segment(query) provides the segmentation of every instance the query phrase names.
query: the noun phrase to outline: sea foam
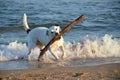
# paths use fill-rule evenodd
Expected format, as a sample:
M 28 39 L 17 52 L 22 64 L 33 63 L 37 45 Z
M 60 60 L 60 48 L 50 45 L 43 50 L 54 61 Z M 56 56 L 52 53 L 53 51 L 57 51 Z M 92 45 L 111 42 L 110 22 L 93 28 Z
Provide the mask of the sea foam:
M 85 39 L 79 42 L 66 42 L 64 43 L 66 54 L 66 59 L 71 58 L 94 58 L 101 57 L 99 58 L 115 57 L 120 57 L 120 40 L 116 39 L 112 39 L 114 38 L 110 35 L 107 35 L 106 33 L 106 35 L 100 38 L 96 38 L 92 39 L 88 37 L 84 38 Z M 27 44 L 25 43 L 23 43 L 15 41 L 13 42 L 12 42 L 7 45 L 1 44 L 0 47 L 0 61 L 16 60 L 21 59 L 25 59 L 27 57 L 28 49 Z M 40 52 L 41 51 L 37 48 L 35 48 L 33 54 L 31 54 L 30 58 L 34 60 L 36 60 L 37 59 Z M 53 58 L 49 51 L 47 51 L 45 57 L 50 59 Z M 56 53 L 59 57 L 61 54 L 62 53 L 58 50 L 57 49 Z

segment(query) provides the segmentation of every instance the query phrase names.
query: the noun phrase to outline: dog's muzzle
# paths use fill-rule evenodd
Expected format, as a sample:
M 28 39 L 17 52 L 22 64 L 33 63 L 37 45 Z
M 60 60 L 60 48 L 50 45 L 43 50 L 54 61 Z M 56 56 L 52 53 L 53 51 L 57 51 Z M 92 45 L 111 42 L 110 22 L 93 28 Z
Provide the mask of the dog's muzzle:
M 55 33 L 56 37 L 59 33 Z M 61 35 L 58 39 L 58 40 L 61 39 Z
M 55 33 L 55 35 L 58 35 L 60 33 Z

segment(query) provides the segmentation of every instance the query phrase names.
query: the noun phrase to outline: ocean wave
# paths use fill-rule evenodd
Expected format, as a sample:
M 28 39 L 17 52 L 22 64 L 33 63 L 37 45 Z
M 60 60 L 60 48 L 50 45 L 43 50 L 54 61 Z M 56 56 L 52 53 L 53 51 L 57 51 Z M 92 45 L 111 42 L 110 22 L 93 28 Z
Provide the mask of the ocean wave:
M 120 57 L 120 40 L 114 38 L 114 40 L 112 36 L 113 35 L 109 35 L 108 34 L 104 35 L 104 36 L 100 38 L 96 38 L 92 39 L 88 37 L 86 37 L 83 41 L 79 42 L 66 42 L 64 43 L 66 54 L 66 59 L 73 58 L 94 58 L 101 57 L 99 58 L 115 57 Z M 15 41 L 8 44 L 9 45 L 1 44 L 0 47 L 0 61 L 7 61 L 12 60 L 25 59 L 27 57 L 28 49 L 27 44 L 25 43 L 23 43 Z M 35 48 L 33 54 L 30 55 L 31 59 L 35 60 L 37 59 L 40 52 L 41 51 L 37 48 Z M 47 58 L 53 58 L 49 51 L 48 52 L 47 50 L 45 58 L 46 57 Z M 58 49 L 56 52 L 60 57 L 61 53 Z
M 84 41 L 77 43 L 79 42 L 75 43 L 69 43 L 69 41 L 66 45 L 67 51 L 70 51 L 67 53 L 69 53 L 71 54 L 69 55 L 74 54 L 73 56 L 75 57 L 76 56 L 82 58 L 91 58 L 102 57 L 106 58 L 107 57 L 120 57 L 120 40 L 116 39 L 114 39 L 113 40 L 112 35 L 107 35 L 107 34 L 101 38 L 97 38 L 93 39 L 88 38 L 88 37 L 83 40 Z

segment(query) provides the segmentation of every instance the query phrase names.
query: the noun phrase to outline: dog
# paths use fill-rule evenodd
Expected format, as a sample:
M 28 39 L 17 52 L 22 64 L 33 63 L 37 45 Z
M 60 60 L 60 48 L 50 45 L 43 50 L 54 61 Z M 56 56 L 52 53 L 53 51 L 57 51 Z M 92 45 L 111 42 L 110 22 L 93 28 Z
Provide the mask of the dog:
M 27 20 L 27 16 L 24 12 L 23 21 L 24 29 L 25 29 L 28 35 L 28 51 L 29 49 L 28 58 L 29 62 L 30 60 L 30 54 L 32 54 L 34 49 L 36 46 L 39 47 L 40 51 L 41 50 L 50 42 L 52 38 L 60 33 L 60 29 L 61 30 L 59 25 L 55 25 L 50 27 L 51 28 L 42 27 L 38 27 L 31 30 L 28 25 Z M 50 52 L 57 61 L 59 58 L 56 54 L 55 56 L 55 51 L 58 49 L 60 49 L 62 52 L 61 58 L 63 59 L 64 58 L 66 54 L 65 55 L 65 50 L 63 44 L 64 44 L 64 40 L 62 36 L 61 36 L 59 40 L 55 41 L 49 48 L 49 49 Z

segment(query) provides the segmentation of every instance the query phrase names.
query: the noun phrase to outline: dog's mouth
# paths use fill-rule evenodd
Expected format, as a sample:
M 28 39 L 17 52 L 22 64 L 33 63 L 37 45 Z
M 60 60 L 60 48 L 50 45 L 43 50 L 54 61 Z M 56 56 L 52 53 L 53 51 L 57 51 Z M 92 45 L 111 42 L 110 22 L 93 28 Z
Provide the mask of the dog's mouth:
M 55 36 L 59 35 L 59 33 L 56 33 Z M 58 40 L 61 39 L 61 35 L 58 39 Z
M 55 36 L 59 35 L 59 33 L 55 33 Z M 61 39 L 61 35 L 58 39 L 58 40 Z
M 59 34 L 60 33 L 54 32 L 50 32 L 53 34 L 55 34 L 55 36 Z

